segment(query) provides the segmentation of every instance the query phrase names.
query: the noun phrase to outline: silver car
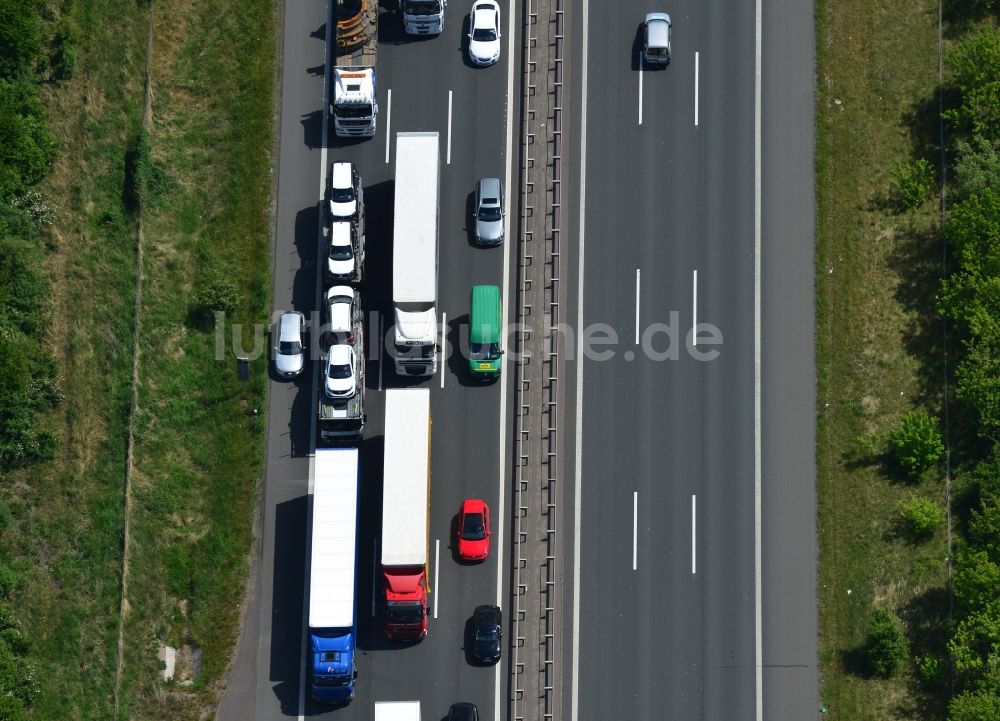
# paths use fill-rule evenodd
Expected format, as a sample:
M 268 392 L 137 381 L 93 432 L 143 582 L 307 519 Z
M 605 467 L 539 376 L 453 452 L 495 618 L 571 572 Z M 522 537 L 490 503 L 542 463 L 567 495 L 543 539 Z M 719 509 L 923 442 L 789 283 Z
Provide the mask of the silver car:
M 275 368 L 278 374 L 287 378 L 295 377 L 302 372 L 304 365 L 304 346 L 305 324 L 304 314 L 297 312 L 286 312 L 281 315 L 278 324 L 278 341 L 274 348 Z
M 660 12 L 646 14 L 643 24 L 643 58 L 648 66 L 665 66 L 669 64 L 671 59 L 671 19 L 669 14 Z
M 503 207 L 503 192 L 500 178 L 484 178 L 479 180 L 476 187 L 474 219 L 475 223 L 475 239 L 477 244 L 484 246 L 494 246 L 502 244 L 504 238 Z

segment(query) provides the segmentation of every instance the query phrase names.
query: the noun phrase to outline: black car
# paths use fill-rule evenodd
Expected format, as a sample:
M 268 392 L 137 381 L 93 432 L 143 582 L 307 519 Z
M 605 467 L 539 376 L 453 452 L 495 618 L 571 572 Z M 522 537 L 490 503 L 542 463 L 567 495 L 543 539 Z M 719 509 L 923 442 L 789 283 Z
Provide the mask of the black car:
M 473 634 L 471 655 L 476 660 L 483 663 L 496 663 L 501 659 L 502 617 L 500 607 L 493 605 L 482 605 L 475 608 L 473 619 Z
M 450 707 L 446 721 L 479 721 L 478 711 L 476 706 L 471 703 L 463 702 L 454 704 Z

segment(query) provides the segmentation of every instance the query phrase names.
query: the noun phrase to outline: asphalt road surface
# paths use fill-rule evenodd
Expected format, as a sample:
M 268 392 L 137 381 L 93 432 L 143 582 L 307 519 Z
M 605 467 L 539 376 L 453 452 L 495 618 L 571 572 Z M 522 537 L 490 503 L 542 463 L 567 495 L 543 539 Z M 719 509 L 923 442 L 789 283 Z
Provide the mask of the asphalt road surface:
M 769 2 L 759 20 L 754 3 L 672 3 L 673 55 L 666 70 L 642 69 L 639 24 L 650 6 L 630 0 L 615 4 L 586 2 L 574 7 L 573 26 L 579 42 L 572 69 L 578 81 L 580 227 L 577 354 L 583 357 L 576 401 L 579 553 L 564 568 L 576 587 L 567 591 L 570 674 L 564 687 L 572 721 L 612 719 L 802 719 L 818 715 L 816 666 L 813 316 L 812 15 L 788 2 Z
M 593 342 L 581 365 L 580 392 L 568 409 L 579 429 L 579 476 L 579 555 L 567 555 L 563 691 L 571 719 L 803 719 L 817 716 L 815 569 L 813 307 L 812 14 L 787 0 L 766 2 L 759 17 L 753 4 L 681 2 L 673 6 L 673 61 L 666 70 L 639 72 L 638 25 L 649 6 L 632 0 L 609 3 L 571 2 L 571 98 L 577 154 L 571 185 L 579 198 L 580 277 L 573 296 Z M 380 111 L 375 139 L 343 143 L 324 131 L 324 71 L 329 9 L 318 3 L 288 3 L 284 16 L 273 307 L 311 312 L 317 306 L 318 208 L 325 169 L 331 159 L 352 160 L 362 173 L 368 214 L 366 312 L 369 339 L 389 330 L 394 136 L 397 131 L 438 130 L 442 143 L 439 311 L 447 318 L 446 357 L 438 376 L 420 382 L 432 391 L 433 441 L 430 550 L 433 612 L 428 640 L 413 646 L 389 645 L 373 615 L 374 553 L 379 521 L 383 388 L 413 384 L 395 377 L 388 357 L 367 359 L 369 421 L 362 447 L 363 480 L 358 607 L 360 626 L 356 701 L 335 712 L 304 699 L 303 625 L 309 480 L 315 389 L 311 371 L 294 383 L 272 382 L 258 568 L 233 673 L 218 716 L 225 721 L 311 715 L 370 720 L 374 701 L 420 699 L 425 718 L 438 719 L 455 700 L 474 701 L 486 719 L 505 714 L 506 675 L 467 664 L 463 649 L 464 625 L 474 605 L 501 599 L 507 539 L 495 535 L 492 559 L 480 566 L 461 566 L 452 559 L 453 519 L 462 498 L 477 495 L 489 501 L 497 518 L 506 499 L 502 418 L 511 419 L 509 388 L 471 384 L 453 347 L 463 344 L 470 285 L 495 282 L 511 300 L 506 250 L 477 250 L 470 243 L 468 218 L 477 177 L 508 174 L 510 35 L 504 41 L 501 63 L 485 70 L 468 66 L 463 51 L 467 7 L 451 3 L 442 36 L 412 42 L 402 35 L 399 18 L 382 8 L 378 72 Z
M 368 418 L 362 449 L 361 532 L 359 542 L 357 687 L 355 700 L 341 710 L 311 702 L 304 686 L 304 606 L 309 480 L 315 385 L 309 368 L 295 383 L 272 381 L 259 571 L 229 688 L 220 707 L 220 719 L 272 719 L 301 715 L 371 720 L 374 701 L 421 700 L 425 719 L 441 718 L 454 701 L 473 701 L 487 718 L 493 716 L 501 669 L 475 667 L 468 662 L 463 648 L 467 622 L 475 605 L 500 601 L 498 563 L 504 545 L 501 470 L 501 402 L 506 379 L 488 386 L 470 379 L 461 353 L 468 336 L 469 292 L 473 284 L 505 285 L 506 250 L 474 248 L 468 223 L 475 181 L 484 175 L 506 176 L 508 58 L 506 37 L 501 63 L 481 70 L 466 63 L 463 42 L 468 23 L 460 8 L 448 9 L 443 35 L 415 41 L 403 36 L 400 17 L 381 7 L 377 77 L 380 108 L 375 138 L 343 141 L 324 131 L 324 72 L 329 8 L 312 3 L 290 3 L 285 6 L 275 260 L 274 308 L 310 312 L 317 308 L 319 206 L 325 170 L 331 160 L 350 160 L 358 167 L 365 190 L 367 225 L 365 306 L 369 342 L 391 329 L 391 253 L 395 132 L 437 130 L 441 138 L 439 313 L 447 328 L 438 376 L 418 381 L 396 377 L 389 357 L 370 353 L 366 370 Z M 431 617 L 428 638 L 419 644 L 393 644 L 384 639 L 376 602 L 375 548 L 380 520 L 383 388 L 429 386 L 432 396 L 432 471 L 430 540 Z M 460 501 L 468 496 L 486 499 L 496 517 L 491 558 L 480 565 L 459 565 L 453 557 L 454 524 Z

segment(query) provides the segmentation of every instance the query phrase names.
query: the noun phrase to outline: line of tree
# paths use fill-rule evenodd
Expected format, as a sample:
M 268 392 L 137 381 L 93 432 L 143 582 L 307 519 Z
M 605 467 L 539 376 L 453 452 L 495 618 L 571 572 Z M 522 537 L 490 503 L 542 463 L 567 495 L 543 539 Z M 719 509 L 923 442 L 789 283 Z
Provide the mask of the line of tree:
M 940 308 L 960 341 L 959 359 L 955 373 L 955 395 L 962 410 L 973 419 L 970 457 L 960 459 L 967 483 L 959 487 L 967 498 L 958 517 L 953 586 L 954 612 L 947 649 L 954 675 L 956 691 L 949 704 L 949 721 L 983 721 L 1000 718 L 1000 223 L 1000 29 L 990 26 L 964 37 L 949 50 L 946 61 L 951 72 L 949 95 L 955 102 L 944 114 L 956 140 L 949 195 L 953 203 L 943 230 L 948 249 L 951 272 L 940 287 Z
M 53 359 L 39 344 L 47 285 L 42 269 L 44 246 L 40 236 L 45 224 L 51 221 L 51 211 L 34 186 L 46 176 L 55 152 L 55 145 L 46 126 L 43 108 L 38 98 L 38 85 L 46 80 L 40 69 L 49 60 L 42 48 L 45 28 L 31 0 L 8 0 L 0 6 L 0 470 L 7 470 L 50 457 L 55 449 L 55 436 L 40 424 L 39 414 L 59 400 Z
M 54 358 L 42 344 L 49 287 L 43 269 L 46 226 L 52 222 L 52 210 L 36 186 L 48 173 L 57 149 L 47 127 L 39 90 L 45 83 L 58 84 L 72 76 L 76 61 L 72 35 L 66 27 L 54 27 L 39 15 L 39 4 L 32 0 L 4 0 L 0 5 L 0 479 L 9 485 L 12 470 L 51 458 L 56 448 L 56 436 L 46 425 L 46 412 L 61 401 Z M 30 648 L 7 604 L 11 592 L 20 580 L 9 564 L 9 550 L 3 534 L 11 519 L 6 507 L 0 506 L 0 718 L 10 721 L 27 720 L 38 686 L 34 671 L 26 659 Z

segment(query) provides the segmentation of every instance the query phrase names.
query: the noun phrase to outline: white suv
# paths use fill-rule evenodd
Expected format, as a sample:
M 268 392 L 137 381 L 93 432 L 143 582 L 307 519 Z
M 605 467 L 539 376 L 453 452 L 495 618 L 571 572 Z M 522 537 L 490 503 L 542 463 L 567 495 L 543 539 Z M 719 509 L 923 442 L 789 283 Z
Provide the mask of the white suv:
M 355 289 L 349 286 L 334 286 L 326 292 L 324 308 L 325 314 L 324 322 L 327 341 L 332 344 L 355 344 L 355 324 L 359 318 L 359 294 Z
M 336 161 L 331 164 L 327 182 L 327 210 L 330 221 L 352 220 L 356 218 L 362 201 L 362 192 L 359 174 L 350 161 Z
M 327 397 L 336 400 L 344 400 L 352 398 L 357 391 L 357 371 L 355 350 L 351 345 L 331 345 L 327 352 L 326 361 L 324 365 L 324 389 Z

